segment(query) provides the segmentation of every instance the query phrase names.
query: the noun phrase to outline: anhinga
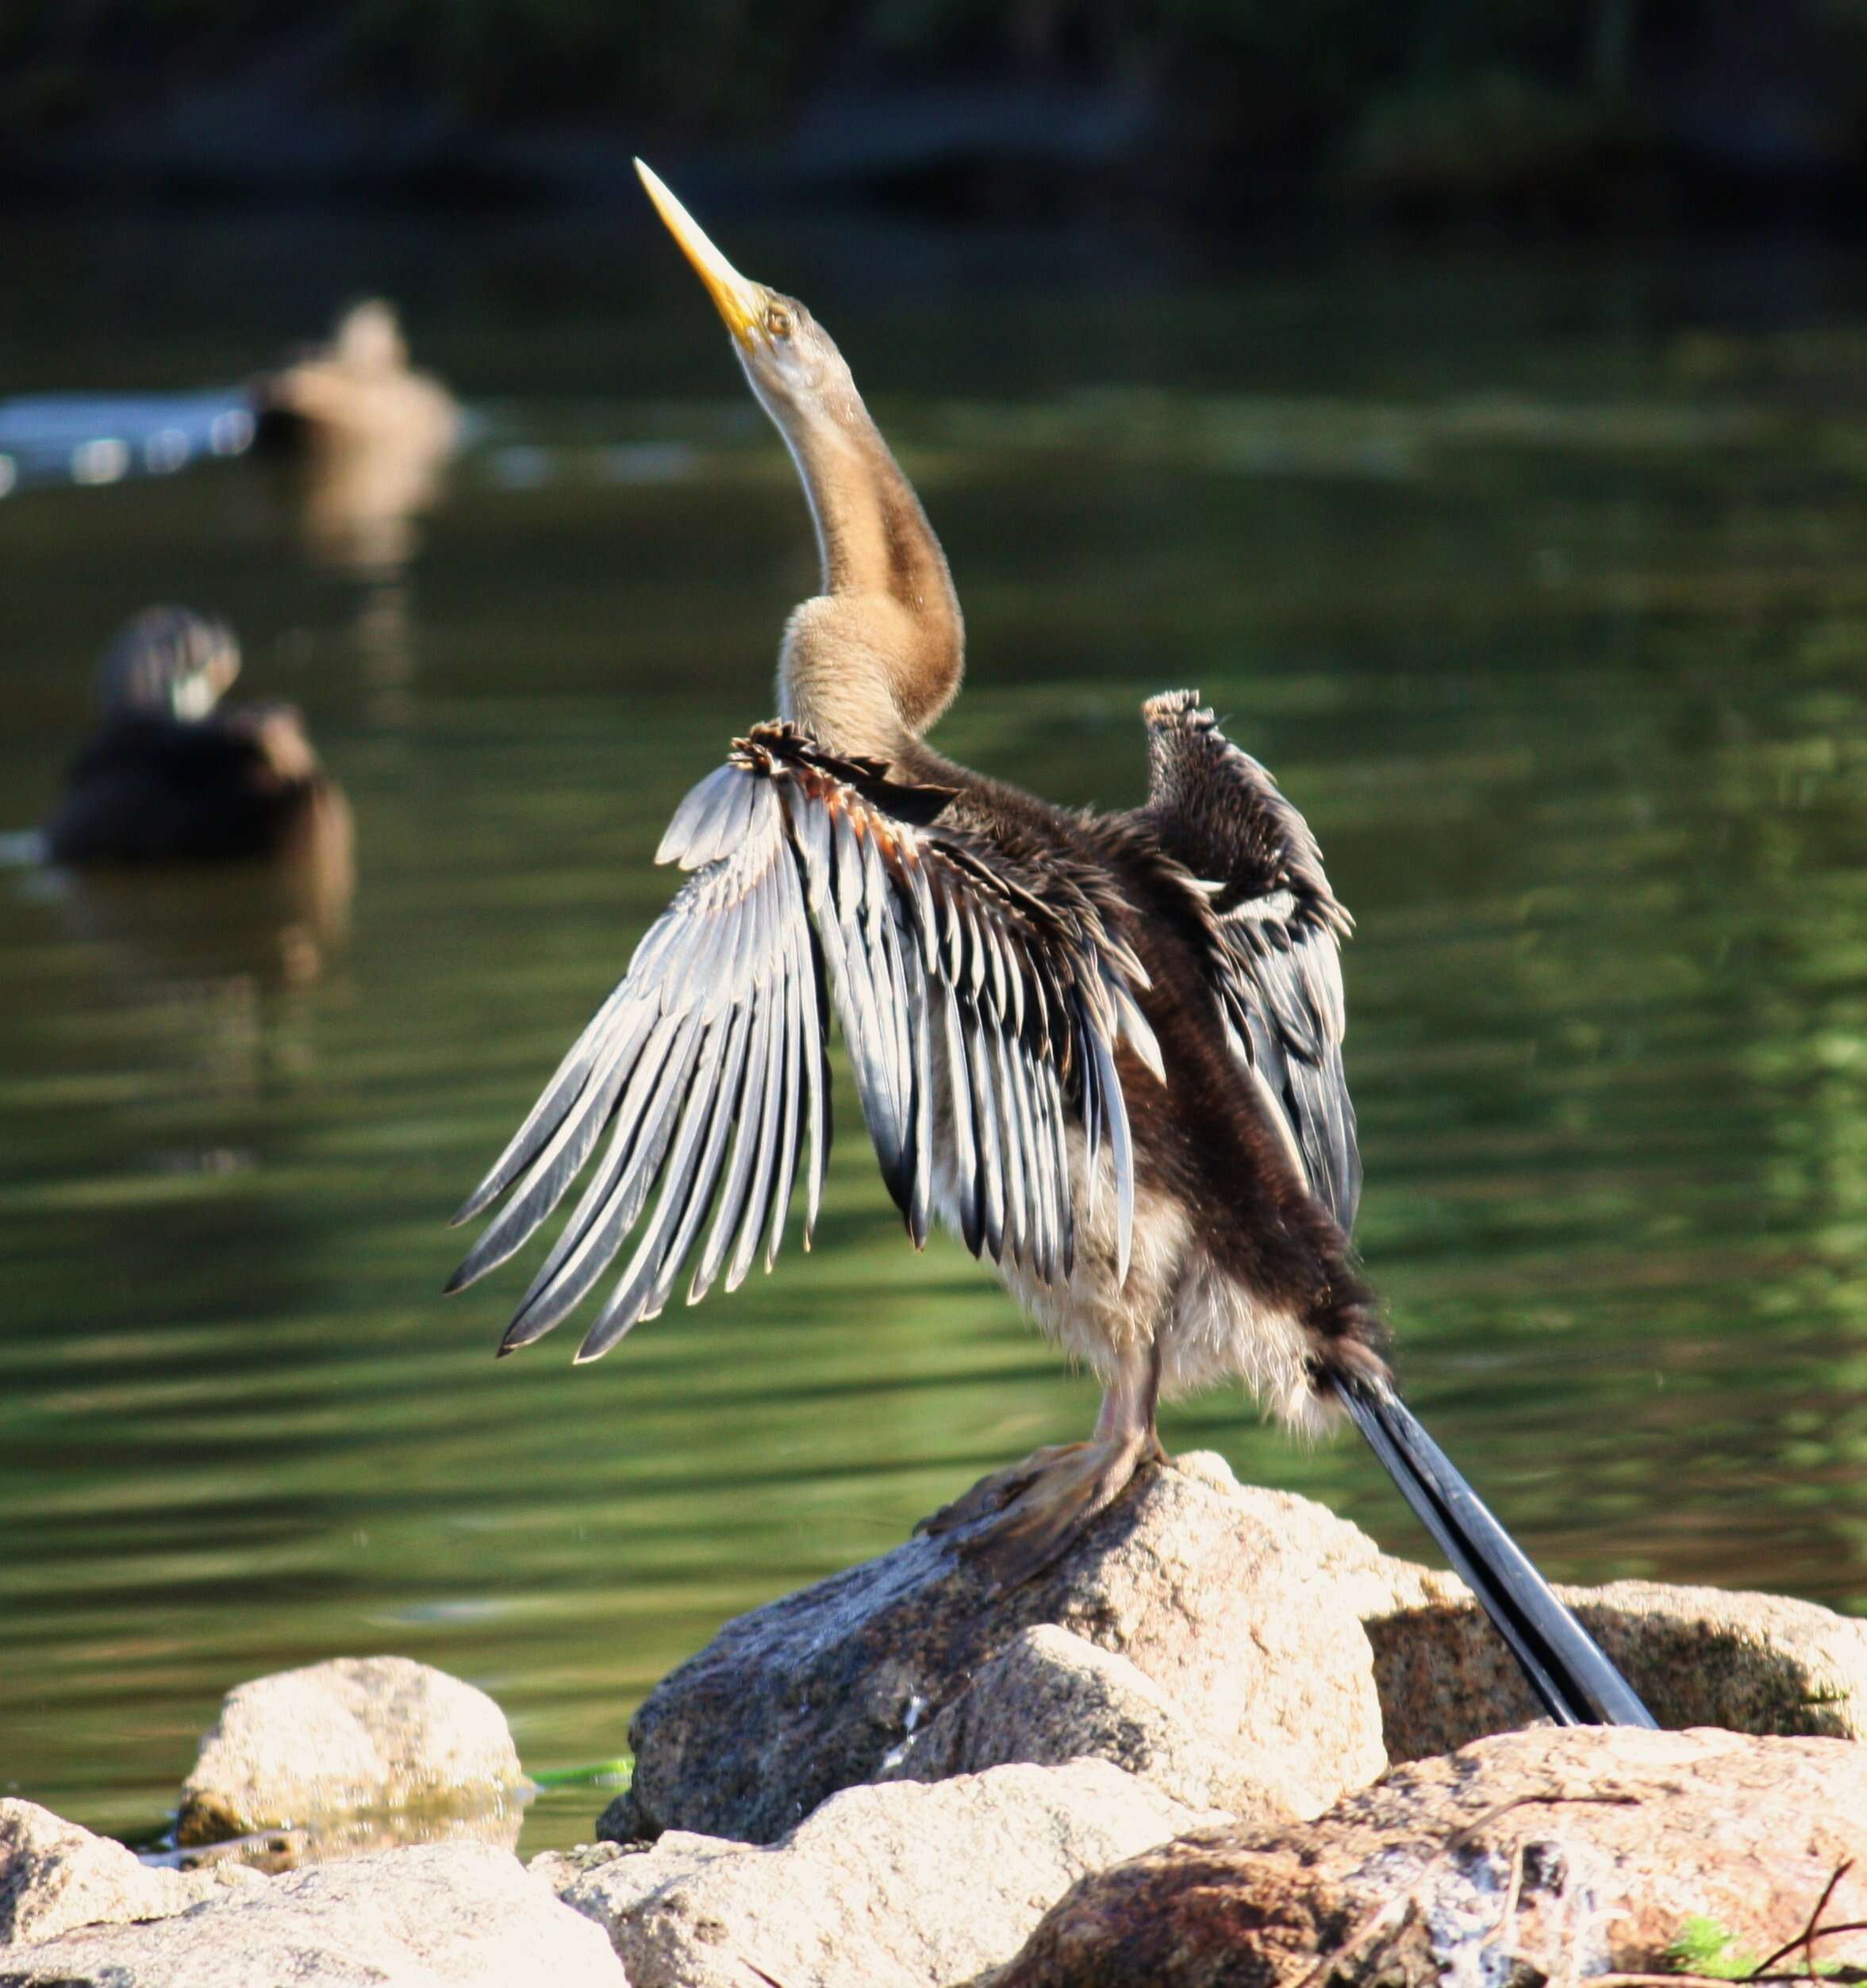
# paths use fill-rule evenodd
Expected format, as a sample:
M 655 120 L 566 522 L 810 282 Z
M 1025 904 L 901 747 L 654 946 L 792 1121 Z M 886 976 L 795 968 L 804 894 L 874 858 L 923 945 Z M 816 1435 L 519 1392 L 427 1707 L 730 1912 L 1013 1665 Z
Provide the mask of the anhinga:
M 71 763 L 63 794 L 44 832 L 48 854 L 58 863 L 102 865 L 267 858 L 296 852 L 308 839 L 341 842 L 347 864 L 350 830 L 348 804 L 320 763 L 298 710 L 281 702 L 227 708 L 219 701 L 240 670 L 239 646 L 229 629 L 182 608 L 154 607 L 133 618 L 105 651 L 96 677 L 98 727 Z
M 828 1135 L 826 1029 L 836 1011 L 883 1174 L 918 1245 L 939 1215 L 1105 1387 L 1095 1434 L 1000 1472 L 931 1520 L 1009 1583 L 1042 1568 L 1159 1449 L 1156 1402 L 1236 1375 L 1297 1424 L 1345 1408 L 1498 1625 L 1550 1713 L 1563 1721 L 1652 1724 L 1638 1699 L 1399 1400 L 1385 1357 L 1389 1336 L 1348 1242 L 1361 1177 L 1346 1079 L 1339 943 L 1350 927 L 1304 821 L 1258 762 L 1227 739 L 1191 692 L 1149 701 L 1150 797 L 1131 812 L 1070 813 L 944 760 L 923 739 L 959 687 L 962 621 L 943 550 L 830 340 L 801 305 L 739 275 L 651 172 L 639 168 L 651 196 L 724 318 L 748 382 L 793 455 L 817 529 L 823 589 L 790 616 L 777 675 L 780 720 L 755 727 L 680 805 L 657 854 L 691 874 L 459 1219 L 510 1195 L 452 1280 L 457 1289 L 509 1257 L 546 1220 L 609 1133 L 580 1201 L 525 1294 L 500 1350 L 537 1339 L 580 1303 L 634 1231 L 636 1246 L 577 1357 L 593 1359 L 667 1303 L 696 1252 L 688 1301 L 774 1257 L 800 1173 L 807 1241 L 817 1211 Z

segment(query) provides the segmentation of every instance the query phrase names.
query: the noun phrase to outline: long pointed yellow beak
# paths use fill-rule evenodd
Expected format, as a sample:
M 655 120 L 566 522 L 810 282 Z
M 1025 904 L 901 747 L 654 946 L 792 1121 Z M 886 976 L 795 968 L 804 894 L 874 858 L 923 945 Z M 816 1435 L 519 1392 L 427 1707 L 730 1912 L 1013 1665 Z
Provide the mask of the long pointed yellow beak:
M 718 251 L 673 193 L 639 157 L 634 162 L 640 177 L 656 209 L 707 289 L 720 314 L 736 339 L 748 344 L 763 321 L 765 300 L 763 288 L 740 274 Z

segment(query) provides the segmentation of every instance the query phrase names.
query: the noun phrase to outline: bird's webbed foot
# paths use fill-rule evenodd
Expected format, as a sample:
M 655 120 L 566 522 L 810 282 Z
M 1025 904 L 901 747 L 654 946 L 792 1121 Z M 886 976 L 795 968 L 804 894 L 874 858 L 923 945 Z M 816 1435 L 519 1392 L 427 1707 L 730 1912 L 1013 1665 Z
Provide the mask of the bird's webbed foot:
M 982 1565 L 1001 1589 L 1015 1587 L 1040 1574 L 1064 1553 L 1086 1526 L 1121 1495 L 1145 1456 L 1162 1454 L 1151 1429 L 1144 1433 L 1128 1431 L 1086 1441 L 1039 1449 L 1020 1462 L 983 1478 L 961 1497 L 921 1522 L 916 1530 L 935 1537 L 956 1533 L 958 1552 Z

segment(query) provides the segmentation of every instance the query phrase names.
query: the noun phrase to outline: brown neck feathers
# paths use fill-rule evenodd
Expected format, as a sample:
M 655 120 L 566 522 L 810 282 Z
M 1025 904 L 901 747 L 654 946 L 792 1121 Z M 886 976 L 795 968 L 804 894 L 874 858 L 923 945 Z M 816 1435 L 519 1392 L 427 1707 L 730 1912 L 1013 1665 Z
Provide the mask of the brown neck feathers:
M 917 737 L 943 712 L 957 692 L 962 670 L 963 623 L 946 558 L 917 497 L 858 397 L 839 407 L 822 407 L 783 427 L 810 502 L 821 558 L 823 596 L 793 616 L 781 670 L 781 699 L 791 715 L 820 730 L 876 731 L 887 706 L 900 732 Z M 882 742 L 873 736 L 824 739 L 843 750 L 880 750 Z

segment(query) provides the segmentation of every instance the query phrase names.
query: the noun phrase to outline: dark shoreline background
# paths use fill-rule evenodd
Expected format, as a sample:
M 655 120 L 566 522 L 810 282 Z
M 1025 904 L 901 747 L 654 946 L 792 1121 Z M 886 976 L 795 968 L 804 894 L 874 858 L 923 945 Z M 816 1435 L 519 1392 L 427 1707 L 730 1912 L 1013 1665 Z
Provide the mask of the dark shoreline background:
M 1858 0 L 1331 0 L 1285 9 L 1228 0 L 1025 0 L 1004 8 L 959 0 L 802 0 L 779 11 L 740 0 L 10 0 L 0 12 L 0 188 L 14 199 L 105 194 L 149 200 L 592 203 L 633 194 L 630 155 L 649 149 L 709 198 L 733 188 L 755 201 L 859 201 L 947 215 L 1031 221 L 1133 202 L 1224 226 L 1273 227 L 1302 217 L 1432 225 L 1481 221 L 1590 232 L 1798 216 L 1846 229 L 1867 190 L 1867 8 Z

